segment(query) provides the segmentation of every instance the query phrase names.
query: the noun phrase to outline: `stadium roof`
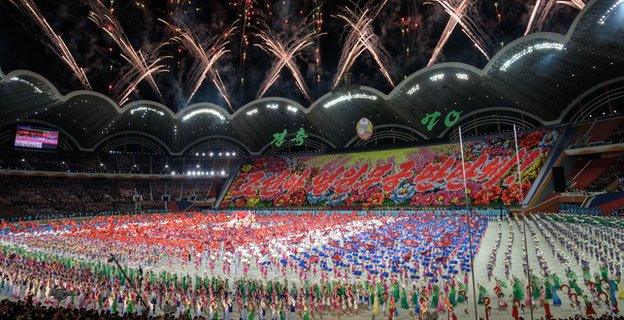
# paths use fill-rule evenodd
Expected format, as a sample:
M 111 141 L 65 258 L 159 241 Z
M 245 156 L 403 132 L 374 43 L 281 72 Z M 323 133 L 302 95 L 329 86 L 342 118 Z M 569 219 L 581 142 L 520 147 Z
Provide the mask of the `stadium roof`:
M 550 33 L 533 33 L 508 44 L 495 55 L 483 69 L 460 63 L 443 63 L 424 68 L 406 78 L 387 94 L 370 87 L 350 86 L 329 92 L 308 106 L 284 98 L 270 97 L 253 101 L 231 113 L 221 106 L 209 103 L 192 104 L 176 113 L 162 104 L 151 101 L 136 101 L 120 107 L 107 96 L 91 91 L 74 91 L 63 95 L 47 79 L 33 72 L 17 70 L 5 74 L 0 71 L 0 125 L 4 127 L 21 122 L 37 123 L 59 129 L 81 149 L 96 150 L 118 138 L 141 137 L 175 154 L 187 153 L 202 145 L 221 146 L 247 154 L 269 153 L 276 151 L 270 144 L 273 134 L 286 129 L 291 136 L 302 126 L 310 137 L 307 143 L 311 149 L 341 148 L 362 144 L 356 137 L 355 126 L 359 118 L 366 117 L 373 121 L 377 136 L 392 132 L 401 142 L 453 137 L 456 131 L 439 124 L 430 131 L 420 121 L 429 113 L 440 111 L 442 122 L 449 110 L 461 111 L 460 125 L 468 130 L 497 125 L 515 124 L 525 128 L 583 119 L 622 95 L 624 78 L 624 1 L 608 0 L 590 1 L 579 14 L 566 35 Z

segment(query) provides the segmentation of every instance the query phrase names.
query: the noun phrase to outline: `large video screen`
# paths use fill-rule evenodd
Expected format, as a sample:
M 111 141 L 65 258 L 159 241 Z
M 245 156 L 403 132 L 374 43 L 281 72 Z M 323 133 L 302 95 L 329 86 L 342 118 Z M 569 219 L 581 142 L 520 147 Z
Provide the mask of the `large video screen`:
M 58 131 L 44 129 L 21 125 L 17 126 L 14 146 L 20 148 L 25 148 L 41 150 L 56 150 L 58 143 Z

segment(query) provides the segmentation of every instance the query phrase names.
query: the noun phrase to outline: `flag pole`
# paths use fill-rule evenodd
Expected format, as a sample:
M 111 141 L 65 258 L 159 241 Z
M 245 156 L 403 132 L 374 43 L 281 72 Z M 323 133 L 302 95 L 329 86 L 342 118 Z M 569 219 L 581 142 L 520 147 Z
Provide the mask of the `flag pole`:
M 522 219 L 524 238 L 524 243 L 526 266 L 526 271 L 528 283 L 528 290 L 527 295 L 529 299 L 531 320 L 535 319 L 534 318 L 534 314 L 532 297 L 532 293 L 531 274 L 529 262 L 528 250 L 526 221 L 523 212 L 522 203 L 524 199 L 522 184 L 520 163 L 518 142 L 517 135 L 517 128 L 515 124 L 513 124 L 514 139 L 515 147 L 516 158 L 517 174 L 517 181 L 519 189 L 520 195 L 519 206 L 520 204 L 520 211 Z
M 472 229 L 471 225 L 472 219 L 472 213 L 469 206 L 469 199 L 467 185 L 465 165 L 462 133 L 461 126 L 458 127 L 459 133 L 459 138 L 461 155 L 462 165 L 463 182 L 465 197 L 465 201 L 468 220 L 468 228 L 469 248 L 471 271 L 471 279 L 473 298 L 474 312 L 475 320 L 478 320 L 477 302 L 477 298 L 475 285 L 474 262 L 474 256 L 472 246 Z
M 149 307 L 147 305 L 143 299 L 142 295 L 142 291 L 140 286 L 143 284 L 139 283 L 138 282 L 138 286 L 135 286 L 135 285 L 128 276 L 118 261 L 115 255 L 111 254 L 110 253 L 108 261 L 111 262 L 111 261 L 115 263 L 115 264 L 119 269 L 130 287 L 135 290 L 143 307 L 145 312 L 149 313 L 150 311 Z M 140 277 L 142 280 L 142 274 L 141 272 Z

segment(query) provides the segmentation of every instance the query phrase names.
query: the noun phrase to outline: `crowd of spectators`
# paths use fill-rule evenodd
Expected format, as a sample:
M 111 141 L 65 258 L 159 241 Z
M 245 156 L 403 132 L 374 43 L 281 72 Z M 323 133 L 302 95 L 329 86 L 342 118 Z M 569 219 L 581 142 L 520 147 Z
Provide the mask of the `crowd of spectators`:
M 621 155 L 613 162 L 593 181 L 588 185 L 587 189 L 591 191 L 603 191 L 612 183 L 617 179 L 624 177 L 624 155 Z
M 100 212 L 127 212 L 133 210 L 165 210 L 167 202 L 180 200 L 203 201 L 216 197 L 223 185 L 223 181 L 218 181 L 195 179 L 173 179 L 141 180 L 106 178 L 47 177 L 27 176 L 13 176 L 1 175 L 0 180 L 0 197 L 17 209 L 17 213 L 23 215 L 41 215 L 74 213 L 78 214 Z
M 0 302 L 0 319 L 31 320 L 71 320 L 69 319 L 94 320 L 137 319 L 149 319 L 145 316 L 131 315 L 120 316 L 109 312 L 100 313 L 92 310 L 80 309 L 71 309 L 36 305 L 22 301 L 14 301 L 6 299 Z M 172 319 L 174 318 L 162 316 L 155 319 Z
M 624 142 L 624 122 L 616 127 L 612 133 L 605 141 L 608 144 L 613 144 L 620 143 Z
M 603 215 L 602 209 L 601 211 L 600 208 L 592 207 L 583 207 L 577 204 L 569 204 L 565 203 L 560 205 L 560 211 L 563 213 L 575 215 L 591 215 L 598 216 Z

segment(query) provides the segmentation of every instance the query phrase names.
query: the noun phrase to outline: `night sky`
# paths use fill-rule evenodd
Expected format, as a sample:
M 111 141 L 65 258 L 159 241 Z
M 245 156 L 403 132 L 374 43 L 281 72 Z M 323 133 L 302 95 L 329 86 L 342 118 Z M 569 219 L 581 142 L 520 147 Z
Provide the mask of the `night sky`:
M 112 7 L 133 47 L 144 51 L 171 38 L 172 34 L 158 19 L 163 19 L 173 24 L 184 23 L 202 40 L 221 33 L 231 25 L 238 27 L 226 47 L 230 52 L 218 60 L 217 68 L 230 95 L 234 109 L 257 98 L 258 89 L 275 59 L 255 45 L 260 41 L 253 33 L 268 28 L 286 40 L 301 29 L 303 25 L 321 17 L 321 34 L 316 42 L 296 57 L 297 64 L 306 80 L 313 100 L 331 90 L 331 81 L 336 71 L 345 38 L 350 30 L 335 16 L 343 6 L 365 8 L 377 5 L 380 1 L 369 2 L 325 1 L 306 0 L 286 1 L 241 0 L 237 1 L 142 1 L 113 1 Z M 376 18 L 373 26 L 390 58 L 390 71 L 395 84 L 426 65 L 449 17 L 439 4 L 418 0 L 401 1 L 389 0 Z M 87 18 L 91 9 L 84 1 L 48 1 L 34 0 L 36 4 L 55 32 L 62 37 L 78 64 L 83 67 L 94 90 L 116 98 L 109 88 L 130 67 L 121 55 L 121 51 L 108 35 Z M 63 93 L 83 89 L 79 81 L 49 46 L 49 40 L 24 12 L 18 10 L 11 0 L 0 0 L 0 66 L 5 73 L 18 69 L 34 71 L 46 77 Z M 523 36 L 534 0 L 474 0 L 469 16 L 485 33 L 486 50 L 491 58 L 503 45 Z M 157 74 L 155 79 L 164 97 L 164 103 L 176 112 L 186 106 L 189 93 L 185 88 L 194 59 L 176 44 L 168 44 L 163 47 L 161 54 L 173 56 L 165 61 L 168 72 Z M 487 62 L 457 25 L 437 62 L 463 62 L 482 68 Z M 350 83 L 370 86 L 387 93 L 393 89 L 381 74 L 371 55 L 365 52 L 356 62 L 350 72 Z M 289 71 L 284 67 L 275 85 L 263 96 L 279 96 L 292 99 L 307 107 L 310 103 L 298 90 Z M 543 26 L 537 26 L 543 31 L 565 33 L 579 10 L 566 6 L 557 5 Z M 191 102 L 211 102 L 227 107 L 210 79 L 205 79 Z M 160 100 L 144 80 L 129 97 L 130 101 L 143 99 Z M 245 34 L 249 42 L 243 46 L 243 7 L 249 10 Z M 320 55 L 320 65 L 315 62 L 317 48 Z M 111 5 L 110 0 L 104 0 L 107 6 Z M 247 56 L 243 62 L 243 51 Z

